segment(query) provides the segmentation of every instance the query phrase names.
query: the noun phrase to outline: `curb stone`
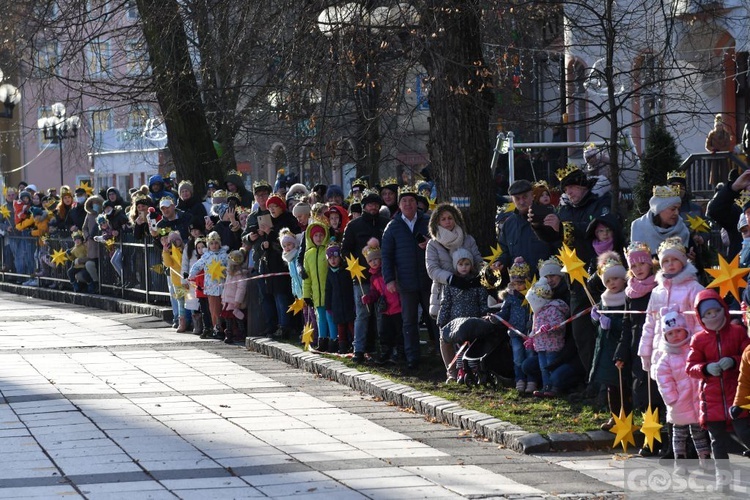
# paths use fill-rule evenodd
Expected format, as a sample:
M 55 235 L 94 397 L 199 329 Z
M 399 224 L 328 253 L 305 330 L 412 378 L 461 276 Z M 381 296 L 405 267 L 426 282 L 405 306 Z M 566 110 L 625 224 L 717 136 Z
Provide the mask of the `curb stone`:
M 430 419 L 469 431 L 477 436 L 524 454 L 609 448 L 612 442 L 612 436 L 610 432 L 596 431 L 581 433 L 553 433 L 546 437 L 538 433 L 531 433 L 514 424 L 502 421 L 485 413 L 463 408 L 459 404 L 384 378 L 374 374 L 348 367 L 342 362 L 304 351 L 298 347 L 261 337 L 247 337 L 246 342 L 247 349 L 287 363 L 295 367 L 329 379 L 401 407 L 410 408 Z

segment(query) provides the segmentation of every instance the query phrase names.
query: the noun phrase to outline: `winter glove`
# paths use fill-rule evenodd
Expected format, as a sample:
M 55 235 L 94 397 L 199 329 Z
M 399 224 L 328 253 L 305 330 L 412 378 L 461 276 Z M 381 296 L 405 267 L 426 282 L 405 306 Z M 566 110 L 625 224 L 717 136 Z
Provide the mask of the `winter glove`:
M 642 367 L 645 372 L 650 372 L 651 365 L 651 361 L 649 357 L 641 357 L 641 361 Z
M 602 315 L 601 314 L 599 319 L 600 325 L 603 330 L 609 330 L 611 325 L 611 320 L 608 316 Z
M 708 363 L 705 368 L 706 373 L 713 376 L 720 376 L 722 371 L 722 369 L 719 363 L 717 362 L 711 362 L 713 363 Z
M 452 286 L 463 290 L 469 288 L 470 286 L 469 280 L 457 275 L 453 275 L 448 283 Z
M 525 348 L 529 350 L 533 350 L 534 346 L 534 341 L 532 337 L 527 337 L 529 338 L 525 339 L 523 344 Z
M 601 316 L 596 306 L 593 306 L 590 314 L 592 319 L 595 321 L 599 321 Z
M 361 298 L 361 302 L 366 305 L 372 304 L 373 303 L 373 299 L 371 296 L 367 295 L 363 295 Z
M 310 307 L 314 308 L 314 303 L 312 299 L 313 298 L 304 298 L 305 303 Z
M 718 362 L 718 363 L 722 370 L 723 371 L 731 370 L 735 366 L 735 362 L 732 358 L 728 357 L 722 357 Z
M 730 415 L 733 420 L 737 419 L 741 417 L 744 411 L 744 409 L 739 406 L 731 406 L 729 411 Z

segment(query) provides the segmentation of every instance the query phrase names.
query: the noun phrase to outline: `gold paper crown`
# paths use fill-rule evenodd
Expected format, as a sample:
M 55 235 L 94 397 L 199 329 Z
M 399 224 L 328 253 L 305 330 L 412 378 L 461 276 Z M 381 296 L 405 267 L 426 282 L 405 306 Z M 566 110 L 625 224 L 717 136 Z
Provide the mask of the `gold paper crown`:
M 617 259 L 611 258 L 606 260 L 603 264 L 598 267 L 597 273 L 600 277 L 604 276 L 605 272 L 610 269 L 616 266 L 623 267 L 624 270 L 623 264 Z
M 398 192 L 399 198 L 400 196 L 409 194 L 412 195 L 417 195 L 418 192 L 415 186 L 406 185 L 398 188 Z
M 578 165 L 568 163 L 565 167 L 563 167 L 557 170 L 555 175 L 560 182 L 569 175 L 573 173 L 579 172 L 583 172 Z
M 551 264 L 559 266 L 561 269 L 563 266 L 563 264 L 557 256 L 551 256 L 550 258 L 546 259 L 539 259 L 537 265 L 537 269 L 540 270 L 544 265 Z
M 552 299 L 553 295 L 551 288 L 547 282 L 546 284 L 546 279 L 542 281 L 537 281 L 530 289 L 529 293 L 533 293 L 538 296 L 544 299 Z
M 241 264 L 243 263 L 245 259 L 246 252 L 244 249 L 241 249 L 230 252 L 228 257 L 233 263 L 237 264 Z
M 228 171 L 226 175 L 229 176 L 237 176 L 241 177 L 242 175 L 240 172 L 235 169 L 232 169 Z
M 636 252 L 645 252 L 651 256 L 651 251 L 647 243 L 636 241 L 632 241 L 626 250 L 626 255 Z
M 682 171 L 674 170 L 676 171 L 671 171 L 667 173 L 667 179 L 678 178 L 685 180 L 687 175 L 687 171 Z
M 563 231 L 563 241 L 568 247 L 573 248 L 575 240 L 573 223 L 570 221 L 562 221 Z
M 67 185 L 63 185 L 60 189 L 60 196 L 70 195 L 72 196 L 71 188 Z
M 510 278 L 528 278 L 530 271 L 530 267 L 525 261 L 521 260 L 520 262 L 514 262 L 511 266 L 508 272 Z
M 205 237 L 203 236 L 196 238 L 194 242 L 194 246 L 196 246 L 200 243 L 203 243 L 205 247 L 206 245 L 207 247 L 207 241 Z
M 151 204 L 149 202 L 149 196 L 143 193 L 139 192 L 137 192 L 132 196 L 131 200 L 133 205 L 137 204 L 137 203 L 145 201 L 147 204 Z
M 365 178 L 359 178 L 352 182 L 352 187 L 359 186 L 363 187 L 363 189 L 367 189 L 369 187 L 368 182 Z
M 662 242 L 659 246 L 658 250 L 658 254 L 662 254 L 664 252 L 668 250 L 676 250 L 686 254 L 686 249 L 680 237 L 677 236 L 668 238 Z
M 362 195 L 362 200 L 366 197 L 371 195 L 380 196 L 377 190 L 371 188 L 367 188 L 363 190 Z
M 172 232 L 172 229 L 169 227 L 162 227 L 157 230 L 159 236 L 165 236 Z
M 206 239 L 207 243 L 209 242 L 216 241 L 220 243 L 221 243 L 221 237 L 218 232 L 214 231 L 212 231 L 207 235 Z
M 213 184 L 218 186 L 219 184 L 217 180 L 213 179 L 209 179 L 206 183 L 207 185 L 209 184 Z
M 533 188 L 542 188 L 548 190 L 546 191 L 550 191 L 550 187 L 547 182 L 546 180 L 539 180 L 541 181 L 534 182 L 532 185 Z
M 225 198 L 227 197 L 227 193 L 226 191 L 221 189 L 216 189 L 218 190 L 215 190 L 212 196 L 214 198 Z
M 735 200 L 735 204 L 739 206 L 740 208 L 744 208 L 745 205 L 750 202 L 750 191 L 746 190 L 742 190 L 739 195 L 739 197 Z
M 272 192 L 272 188 L 270 184 L 264 179 L 259 179 L 261 180 L 254 181 L 253 184 L 253 192 L 261 188 L 264 188 Z
M 71 234 L 71 238 L 74 240 L 78 238 L 83 240 L 85 239 L 82 232 L 80 231 L 76 231 Z
M 653 197 L 662 198 L 680 197 L 680 191 L 674 187 L 670 186 L 654 186 L 652 190 Z
M 398 182 L 396 178 L 394 177 L 389 177 L 384 180 L 381 184 L 381 189 L 390 186 L 397 186 Z

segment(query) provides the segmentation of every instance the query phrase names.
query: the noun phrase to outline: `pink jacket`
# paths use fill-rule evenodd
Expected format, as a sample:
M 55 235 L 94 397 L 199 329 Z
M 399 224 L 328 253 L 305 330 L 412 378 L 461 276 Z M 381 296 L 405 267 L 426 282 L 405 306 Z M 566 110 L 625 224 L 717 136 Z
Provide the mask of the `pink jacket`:
M 559 299 L 552 299 L 533 315 L 533 322 L 532 331 L 537 333 L 533 337 L 534 350 L 537 352 L 544 351 L 556 352 L 562 350 L 565 342 L 565 325 L 545 332 L 540 332 L 541 327 L 545 325 L 549 327 L 556 326 L 566 320 L 570 315 L 570 311 L 568 305 L 563 301 Z
M 388 291 L 380 268 L 376 269 L 371 268 L 369 271 L 371 275 L 370 282 L 370 291 L 368 295 L 369 298 L 368 303 L 375 303 L 380 296 L 384 296 L 386 303 L 386 309 L 382 314 L 389 315 L 399 314 L 402 312 L 399 293 L 392 293 Z
M 244 309 L 245 299 L 245 295 L 248 281 L 246 280 L 247 276 L 247 271 L 244 269 L 232 275 L 228 275 L 225 282 L 221 297 L 222 299 L 222 304 L 227 305 L 223 308 L 230 311 L 235 309 L 233 304 L 237 303 L 241 304 L 240 309 Z
M 668 346 L 665 352 L 656 363 L 656 379 L 658 387 L 667 408 L 666 422 L 678 425 L 698 424 L 699 420 L 699 407 L 700 403 L 698 381 L 688 376 L 686 370 L 687 358 L 689 350 L 689 339 L 686 339 L 684 345 L 678 347 Z
M 649 300 L 646 317 L 638 350 L 638 355 L 642 358 L 644 366 L 651 366 L 651 378 L 656 379 L 656 364 L 659 358 L 663 355 L 665 348 L 659 312 L 661 307 L 672 306 L 677 306 L 681 312 L 692 311 L 695 297 L 704 287 L 697 282 L 696 269 L 689 261 L 684 270 L 672 279 L 665 279 L 661 270 L 656 275 L 657 286 L 653 290 Z M 686 314 L 685 319 L 688 331 L 691 335 L 703 330 L 694 314 Z

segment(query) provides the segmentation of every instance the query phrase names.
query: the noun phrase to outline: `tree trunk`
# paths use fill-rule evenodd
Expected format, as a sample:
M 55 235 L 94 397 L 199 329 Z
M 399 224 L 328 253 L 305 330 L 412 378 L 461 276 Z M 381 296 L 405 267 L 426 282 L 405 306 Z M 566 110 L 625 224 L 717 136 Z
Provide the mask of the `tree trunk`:
M 222 179 L 223 175 L 213 143 L 198 85 L 194 73 L 185 31 L 177 0 L 136 0 L 144 35 L 148 45 L 150 63 L 154 80 L 154 90 L 166 125 L 169 149 L 174 161 L 178 178 L 192 180 L 196 189 L 196 196 L 201 194 L 208 179 Z
M 469 231 L 483 250 L 497 242 L 494 226 L 494 217 L 496 210 L 493 179 L 490 170 L 491 153 L 489 123 L 493 102 L 491 72 L 487 67 L 482 56 L 479 1 L 473 0 L 428 0 L 421 16 L 425 37 L 426 47 L 420 59 L 428 74 L 430 121 L 428 149 L 440 201 L 454 201 L 458 198 L 468 197 L 470 205 L 461 207 L 467 221 Z

